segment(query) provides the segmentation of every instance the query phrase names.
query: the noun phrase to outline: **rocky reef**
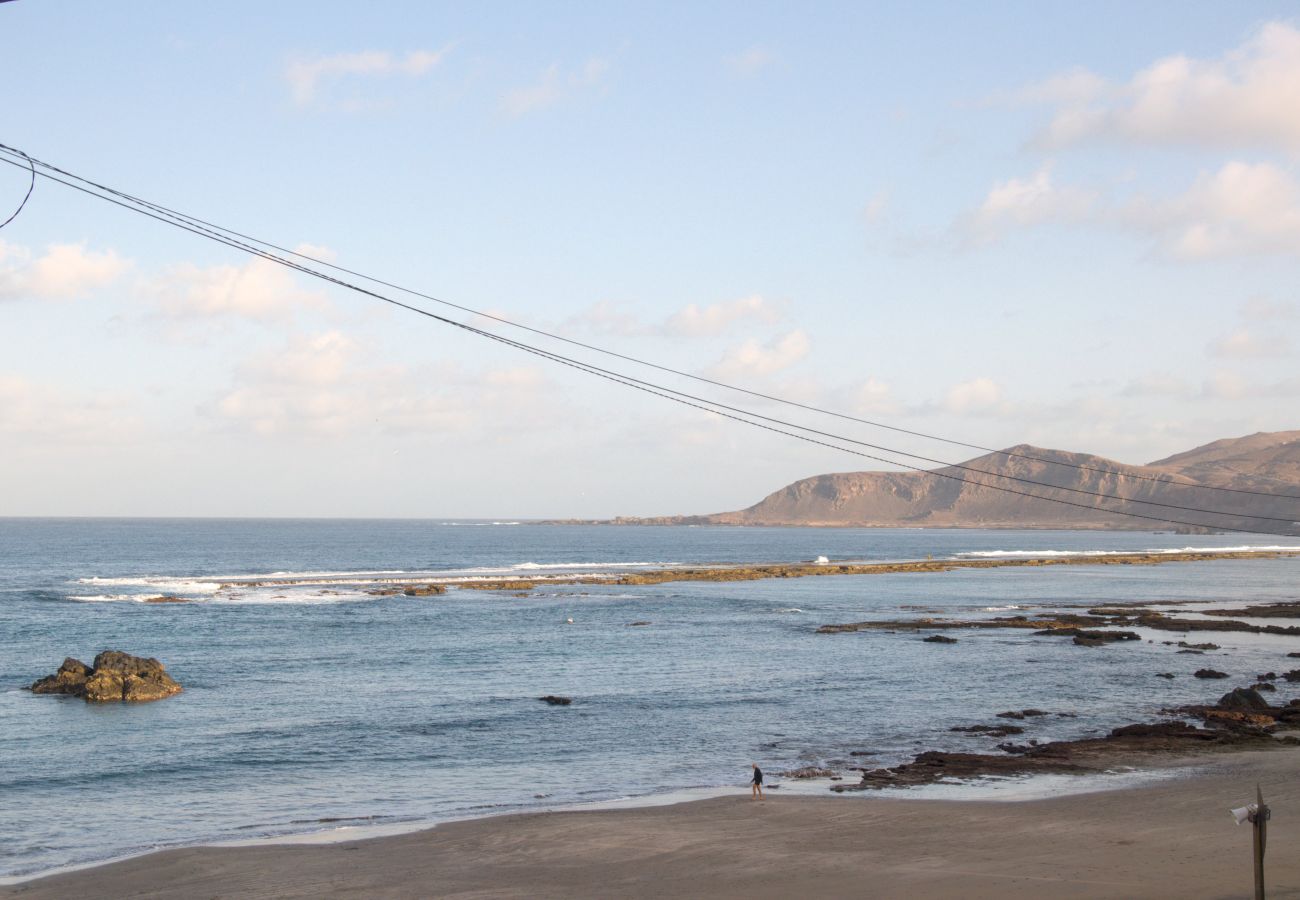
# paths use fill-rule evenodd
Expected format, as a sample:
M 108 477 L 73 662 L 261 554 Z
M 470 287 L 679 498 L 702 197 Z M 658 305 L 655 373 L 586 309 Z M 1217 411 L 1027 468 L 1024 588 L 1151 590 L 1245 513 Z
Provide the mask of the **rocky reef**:
M 75 658 L 66 658 L 56 673 L 36 681 L 29 689 L 35 694 L 59 694 L 79 697 L 89 702 L 143 702 L 163 699 L 182 691 L 181 685 L 171 678 L 157 659 L 136 657 L 117 650 L 105 650 L 97 655 L 90 667 Z

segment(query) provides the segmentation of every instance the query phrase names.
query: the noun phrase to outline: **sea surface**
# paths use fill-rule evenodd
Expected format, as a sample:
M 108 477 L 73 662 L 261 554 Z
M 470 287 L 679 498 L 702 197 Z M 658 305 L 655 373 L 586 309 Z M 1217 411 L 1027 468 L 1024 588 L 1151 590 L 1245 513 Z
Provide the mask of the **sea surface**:
M 1294 669 L 1297 639 L 1243 634 L 1196 636 L 1224 647 L 1204 655 L 1177 654 L 1169 632 L 1143 634 L 1152 641 L 1091 649 L 1018 631 L 955 631 L 956 645 L 927 645 L 914 633 L 815 634 L 820 624 L 919 616 L 985 617 L 1053 605 L 1195 601 L 1221 605 L 1300 599 L 1300 559 L 1234 560 L 1142 566 L 1068 566 L 642 586 L 544 585 L 526 595 L 455 589 L 435 597 L 374 596 L 367 591 L 420 576 L 541 578 L 570 572 L 617 573 L 667 565 L 948 558 L 1300 545 L 1295 539 L 1126 532 L 559 526 L 477 521 L 0 519 L 0 876 L 19 876 L 168 846 L 447 819 L 745 784 L 755 760 L 779 783 L 781 770 L 838 759 L 836 766 L 893 764 L 929 747 L 991 750 L 998 740 L 951 733 L 952 725 L 988 722 L 999 711 L 1032 707 L 1077 715 L 1029 721 L 1025 738 L 1053 739 L 1102 734 L 1117 725 L 1157 717 L 1164 706 L 1210 699 L 1261 672 Z M 160 658 L 186 691 L 161 703 L 97 706 L 22 689 L 72 656 L 87 661 L 107 647 Z M 1229 672 L 1229 681 L 1204 682 L 1190 675 L 1206 665 Z M 537 699 L 550 693 L 573 697 L 572 706 L 552 707 Z M 162 594 L 192 600 L 181 605 L 140 602 Z M 1300 691 L 1284 683 L 1279 700 Z

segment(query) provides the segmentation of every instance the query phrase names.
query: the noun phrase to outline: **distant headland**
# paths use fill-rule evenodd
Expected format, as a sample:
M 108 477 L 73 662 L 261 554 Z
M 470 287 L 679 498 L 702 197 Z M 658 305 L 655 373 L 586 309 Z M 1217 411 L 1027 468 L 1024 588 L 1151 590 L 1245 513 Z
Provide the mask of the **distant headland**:
M 1143 465 L 1131 465 L 1096 456 L 1022 444 L 933 471 L 956 478 L 938 477 L 923 472 L 853 472 L 816 475 L 785 486 L 744 510 L 711 514 L 650 517 L 620 517 L 608 520 L 548 520 L 547 524 L 683 525 L 1096 529 L 1150 530 L 1164 527 L 1187 533 L 1251 530 L 1300 535 L 1300 436 L 1300 430 L 1225 439 Z M 1113 514 L 1115 499 L 1155 502 L 1193 510 L 1135 502 L 1121 504 L 1124 509 L 1157 519 L 1179 520 L 1174 524 Z M 984 481 L 1024 493 L 1008 493 L 979 483 Z M 1230 490 L 1197 490 L 1196 486 Z

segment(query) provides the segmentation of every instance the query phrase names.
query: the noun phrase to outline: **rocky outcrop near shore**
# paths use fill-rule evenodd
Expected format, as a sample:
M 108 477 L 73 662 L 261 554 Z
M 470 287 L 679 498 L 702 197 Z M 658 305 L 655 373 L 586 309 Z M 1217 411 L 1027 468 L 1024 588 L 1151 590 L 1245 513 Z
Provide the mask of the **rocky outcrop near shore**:
M 90 667 L 75 658 L 67 658 L 55 674 L 38 680 L 29 688 L 35 694 L 58 694 L 79 697 L 89 702 L 145 702 L 163 699 L 182 691 L 181 685 L 172 679 L 158 659 L 136 657 L 120 651 L 106 650 L 97 655 Z

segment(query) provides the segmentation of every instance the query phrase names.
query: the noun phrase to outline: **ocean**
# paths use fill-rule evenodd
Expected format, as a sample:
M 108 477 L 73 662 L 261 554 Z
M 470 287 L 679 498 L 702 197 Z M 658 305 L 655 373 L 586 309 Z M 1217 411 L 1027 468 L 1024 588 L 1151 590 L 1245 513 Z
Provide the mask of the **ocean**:
M 935 559 L 1163 549 L 1296 546 L 1295 539 L 1118 532 L 594 526 L 553 526 L 484 521 L 0 519 L 0 876 L 16 877 L 168 846 L 415 823 L 745 784 L 756 761 L 779 783 L 781 770 L 835 760 L 891 765 L 927 748 L 991 750 L 998 740 L 954 734 L 950 726 L 986 722 L 998 711 L 1031 707 L 1077 715 L 1036 720 L 1025 737 L 1070 739 L 1157 717 L 1165 706 L 1208 700 L 1261 672 L 1286 670 L 1296 639 L 1247 633 L 1197 636 L 1223 646 L 1205 655 L 1177 655 L 1171 632 L 1143 633 L 1150 641 L 1090 649 L 1020 631 L 955 631 L 956 645 L 924 644 L 915 633 L 815 634 L 821 624 L 932 615 L 982 617 L 1057 604 L 1201 601 L 1223 605 L 1296 599 L 1300 559 L 1230 560 L 1150 566 L 1065 566 L 636 586 L 544 585 L 526 595 L 454 589 L 433 597 L 376 596 L 367 592 L 424 573 L 464 579 L 632 571 L 678 564 Z M 160 659 L 186 691 L 154 704 L 97 706 L 22 690 L 71 656 L 87 661 L 108 647 Z M 1189 676 L 1204 665 L 1227 671 L 1233 679 L 1208 683 Z M 162 594 L 194 601 L 175 605 L 140 602 Z M 538 697 L 570 695 L 571 706 L 548 706 Z

